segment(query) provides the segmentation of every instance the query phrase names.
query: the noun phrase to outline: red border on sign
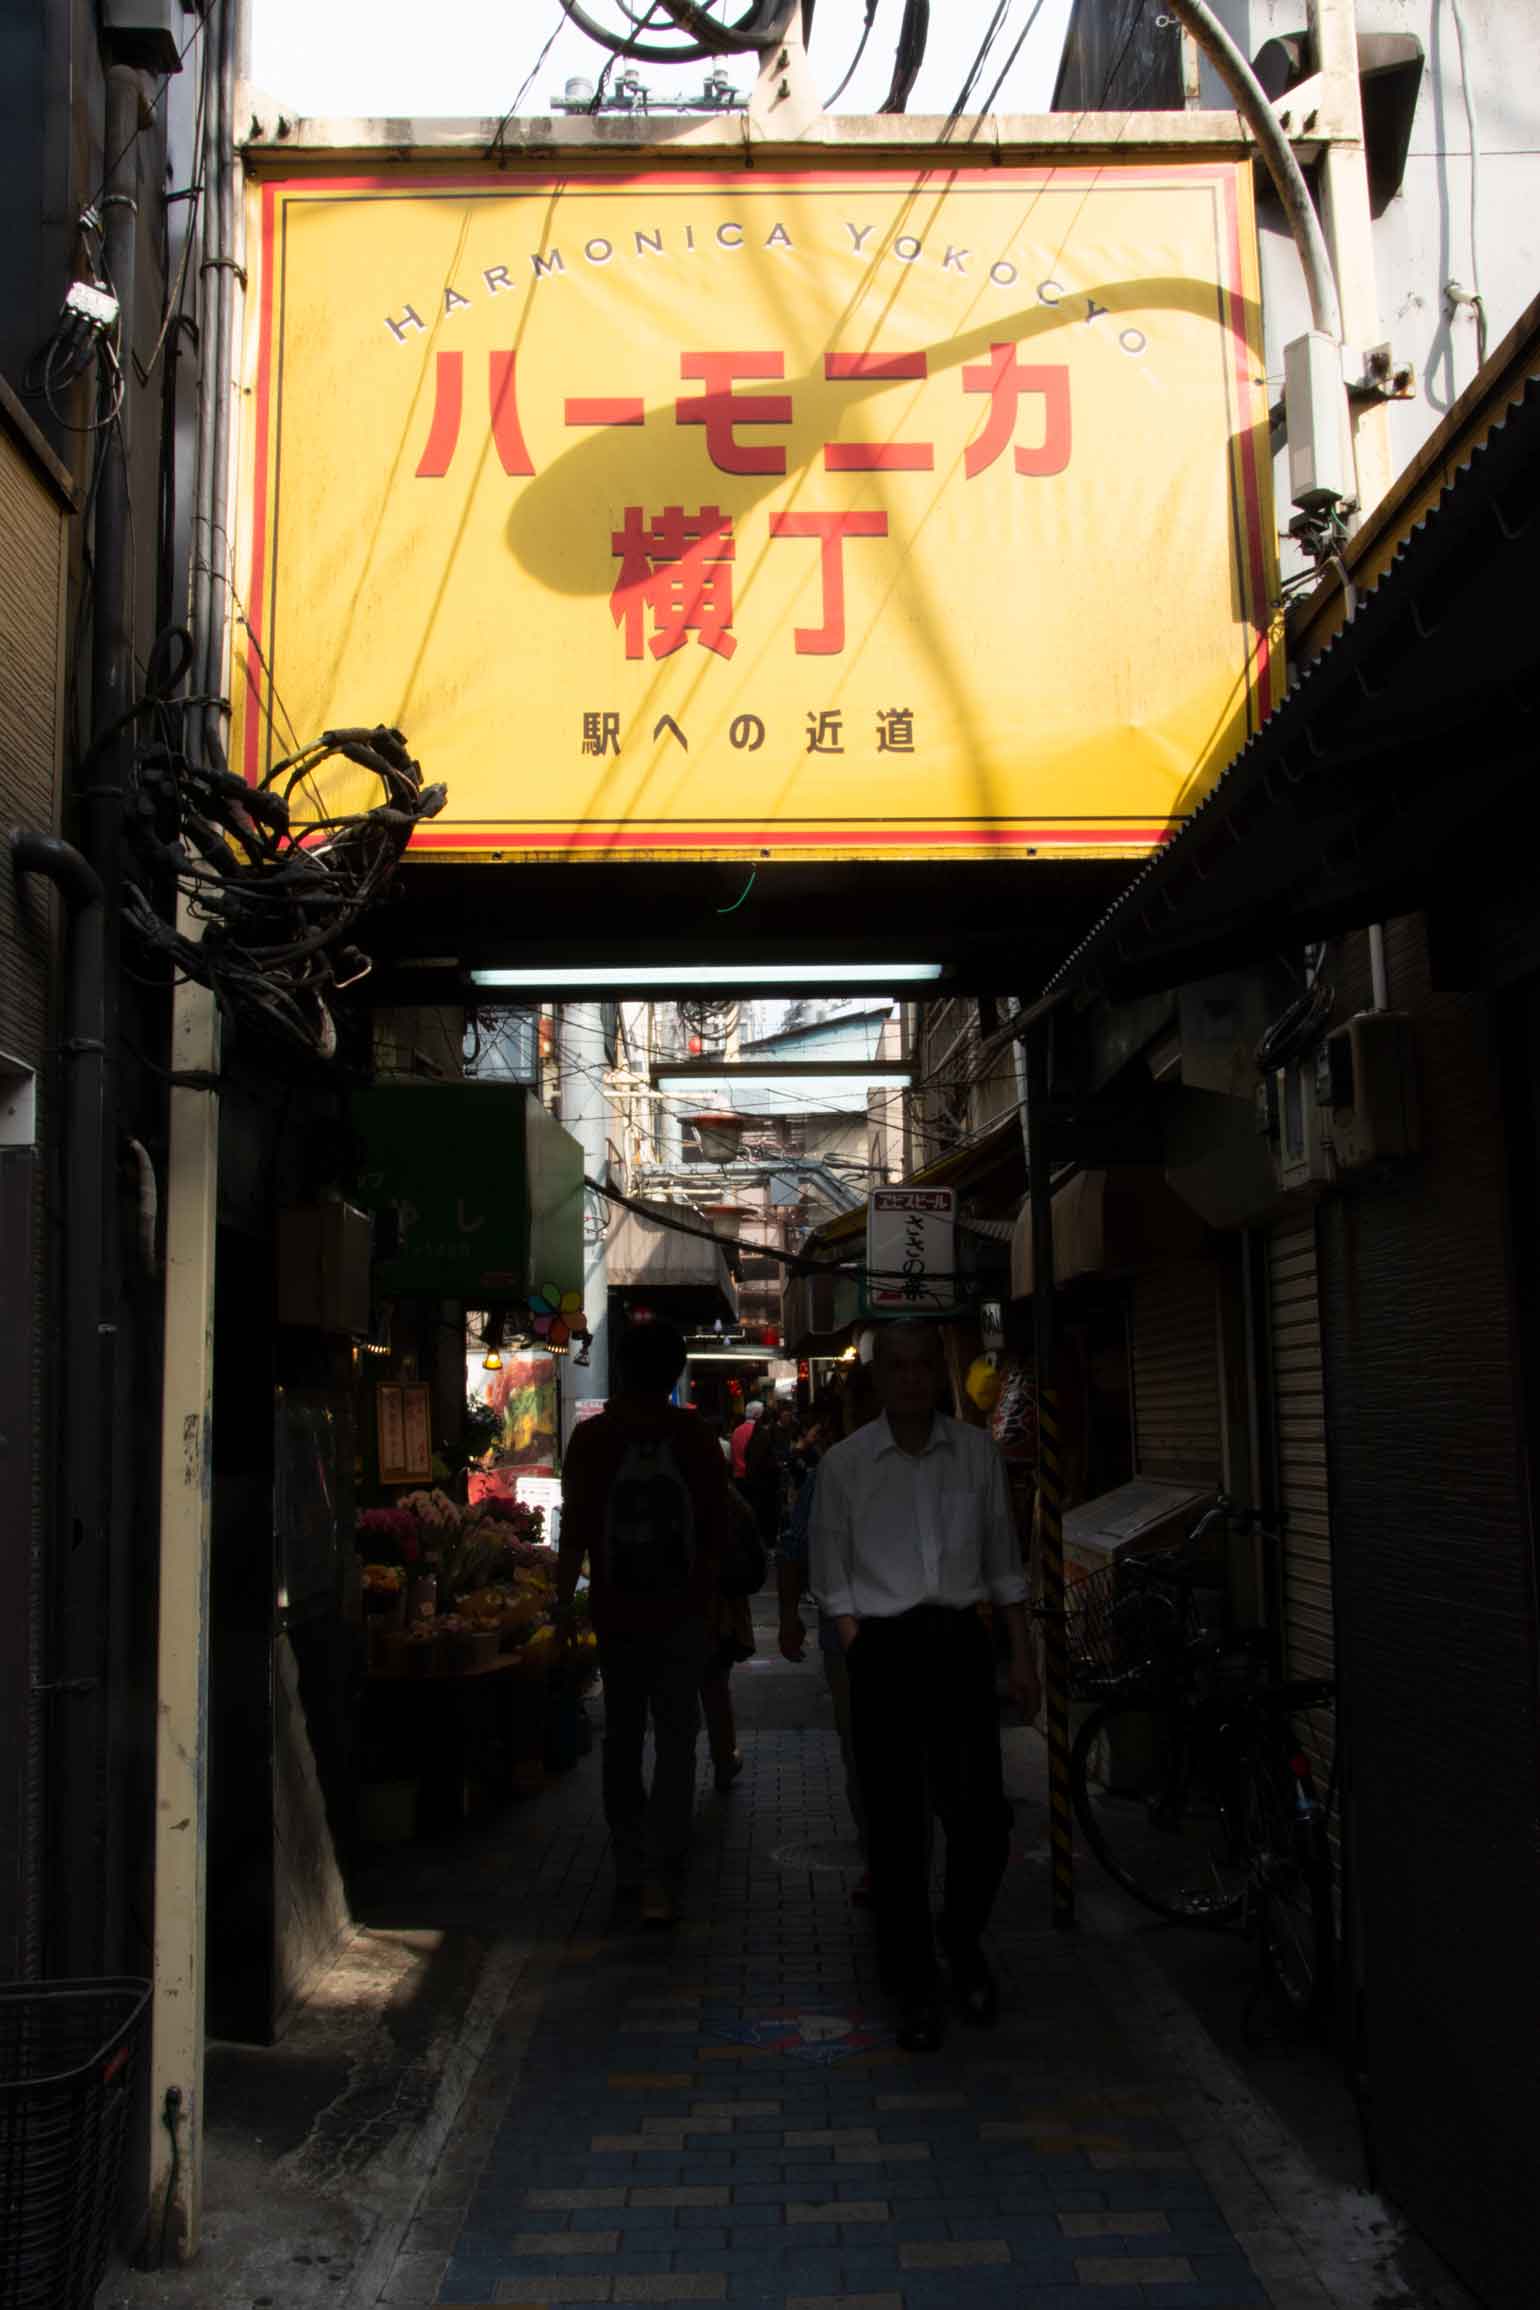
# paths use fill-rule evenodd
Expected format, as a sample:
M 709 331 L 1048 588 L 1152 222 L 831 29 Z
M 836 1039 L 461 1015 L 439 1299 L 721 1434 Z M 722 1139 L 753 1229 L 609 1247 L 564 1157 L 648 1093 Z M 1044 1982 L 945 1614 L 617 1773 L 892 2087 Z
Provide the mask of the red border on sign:
M 242 756 L 247 783 L 261 782 L 261 724 L 271 716 L 273 687 L 262 651 L 264 591 L 267 583 L 273 364 L 277 293 L 273 264 L 278 196 L 458 189 L 480 185 L 501 199 L 522 186 L 534 193 L 593 186 L 694 187 L 756 191 L 803 185 L 887 189 L 899 172 L 891 168 L 756 168 L 749 186 L 741 170 L 692 169 L 635 170 L 601 165 L 513 173 L 476 164 L 402 172 L 343 175 L 304 172 L 265 180 L 261 189 L 262 285 L 258 329 L 253 448 L 251 558 L 245 615 L 248 637 Z M 500 828 L 472 823 L 451 829 L 419 828 L 412 837 L 412 851 L 569 853 L 722 849 L 894 848 L 923 844 L 981 851 L 1015 848 L 1159 847 L 1181 828 L 1178 820 L 1140 827 L 942 827 L 706 828 L 654 823 L 645 827 Z M 1234 345 L 1238 415 L 1254 406 L 1256 390 L 1245 326 L 1246 287 L 1234 162 L 1116 163 L 1123 184 L 1206 184 L 1220 189 L 1227 225 L 1228 278 L 1220 283 Z M 1272 708 L 1272 657 L 1254 420 L 1239 427 L 1252 631 L 1256 634 L 1254 685 L 1264 718 Z M 1029 164 L 980 168 L 932 166 L 917 172 L 916 189 L 976 180 L 989 185 L 1093 184 L 1106 178 L 1106 165 Z

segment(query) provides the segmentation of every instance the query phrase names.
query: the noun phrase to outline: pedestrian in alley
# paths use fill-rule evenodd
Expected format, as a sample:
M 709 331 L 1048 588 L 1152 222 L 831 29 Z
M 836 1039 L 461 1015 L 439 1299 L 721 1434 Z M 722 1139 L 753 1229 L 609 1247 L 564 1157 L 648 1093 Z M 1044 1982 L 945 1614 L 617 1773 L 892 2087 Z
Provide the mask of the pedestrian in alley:
M 935 2050 L 943 2034 L 941 1987 L 927 1866 L 927 1797 L 946 1834 L 945 1892 L 938 1934 L 959 2009 L 976 2026 L 995 2020 L 998 1989 L 980 1942 L 1009 1859 L 1010 1814 L 1004 1793 L 993 1646 L 977 1605 L 991 1600 L 1008 1631 L 1010 1692 L 1030 1720 L 1041 1700 L 1028 1637 L 1025 1576 L 1002 1461 L 987 1435 L 938 1411 L 943 1370 L 939 1336 L 931 1326 L 900 1322 L 878 1332 L 872 1368 L 882 1415 L 827 1453 L 818 1470 L 810 1537 L 812 1591 L 842 1644 L 849 1684 L 853 1748 L 864 1802 L 879 1954 L 885 1986 L 900 2008 L 899 2043 L 910 2051 Z
M 566 1625 L 583 1561 L 587 1558 L 604 1696 L 603 1797 L 620 1889 L 642 1891 L 642 1921 L 662 1927 L 677 1919 L 690 1843 L 702 1682 L 712 1656 L 712 1627 L 729 1512 L 728 1474 L 717 1444 L 699 1420 L 669 1401 L 687 1360 L 684 1339 L 674 1326 L 656 1320 L 627 1330 L 615 1351 L 615 1391 L 602 1414 L 575 1427 L 566 1455 L 557 1607 Z M 645 1784 L 642 1753 L 650 1716 L 655 1750 L 651 1788 Z
M 749 1445 L 753 1438 L 756 1425 L 763 1416 L 766 1408 L 762 1399 L 754 1398 L 745 1407 L 743 1419 L 732 1429 L 730 1440 L 730 1462 L 733 1479 L 741 1484 L 746 1474 L 746 1459 Z

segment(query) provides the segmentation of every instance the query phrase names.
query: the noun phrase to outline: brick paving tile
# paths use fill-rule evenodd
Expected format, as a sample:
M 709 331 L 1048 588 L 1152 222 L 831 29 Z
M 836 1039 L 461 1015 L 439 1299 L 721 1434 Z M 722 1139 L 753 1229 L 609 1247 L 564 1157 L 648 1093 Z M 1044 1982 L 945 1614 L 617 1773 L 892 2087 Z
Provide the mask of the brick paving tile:
M 1061 2212 L 1057 2218 L 1064 2235 L 1071 2238 L 1090 2238 L 1125 2235 L 1135 2236 L 1169 2234 L 1172 2228 L 1171 2217 L 1162 2210 L 1147 2209 L 1112 2212 Z
M 1182 2256 L 1148 2257 L 1131 2255 L 1077 2258 L 1075 2267 L 1081 2283 L 1090 2286 L 1138 2284 L 1148 2286 L 1189 2285 L 1195 2282 L 1197 2275 L 1191 2262 Z
M 906 2270 L 972 2269 L 999 2264 L 1010 2264 L 1011 2250 L 1003 2239 L 931 2244 L 921 2243 L 899 2246 L 900 2266 Z
M 848 2200 L 831 2203 L 789 2203 L 785 2209 L 788 2222 L 795 2224 L 836 2220 L 842 2223 L 884 2223 L 891 2219 L 891 2206 L 885 2201 Z
M 615 2254 L 620 2250 L 621 2239 L 619 2232 L 517 2232 L 510 2241 L 510 2252 L 526 2256 L 554 2256 L 577 2254 Z
M 861 2295 L 844 2294 L 829 2296 L 792 2295 L 786 2298 L 785 2310 L 903 2310 L 903 2298 L 899 2293 Z

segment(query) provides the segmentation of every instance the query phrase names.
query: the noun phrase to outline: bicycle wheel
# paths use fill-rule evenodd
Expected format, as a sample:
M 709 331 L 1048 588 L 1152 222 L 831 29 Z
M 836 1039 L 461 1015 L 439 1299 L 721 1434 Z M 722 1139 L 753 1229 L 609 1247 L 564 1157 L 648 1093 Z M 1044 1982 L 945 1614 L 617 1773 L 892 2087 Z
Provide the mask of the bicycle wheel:
M 1114 1698 L 1093 1711 L 1082 1726 L 1071 1755 L 1071 1798 L 1086 1841 L 1102 1866 L 1131 1895 L 1159 1915 L 1178 1922 L 1221 1924 L 1241 1914 L 1247 1885 L 1241 1809 L 1208 1768 L 1188 1712 L 1127 1696 Z
M 1266 1973 L 1286 2004 L 1303 2019 L 1325 2005 L 1332 1978 L 1334 1949 L 1329 1848 L 1309 1769 L 1304 1755 L 1279 1749 L 1252 1757 L 1246 1834 L 1252 1848 L 1259 1934 Z

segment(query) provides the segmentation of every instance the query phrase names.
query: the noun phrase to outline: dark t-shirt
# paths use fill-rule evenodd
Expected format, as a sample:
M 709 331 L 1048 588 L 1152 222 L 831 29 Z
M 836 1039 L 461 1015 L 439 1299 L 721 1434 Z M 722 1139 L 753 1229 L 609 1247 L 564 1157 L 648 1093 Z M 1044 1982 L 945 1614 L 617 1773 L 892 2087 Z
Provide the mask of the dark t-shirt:
M 600 1635 L 664 1634 L 706 1611 L 716 1592 L 729 1515 L 728 1474 L 718 1443 L 697 1416 L 660 1399 L 621 1395 L 611 1399 L 603 1413 L 575 1427 L 566 1454 L 563 1476 L 563 1545 L 580 1545 L 589 1562 L 593 1624 Z M 670 1596 L 618 1594 L 610 1587 L 603 1543 L 607 1496 L 629 1445 L 637 1439 L 665 1438 L 691 1495 L 694 1520 L 695 1565 L 689 1584 Z

